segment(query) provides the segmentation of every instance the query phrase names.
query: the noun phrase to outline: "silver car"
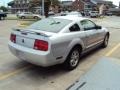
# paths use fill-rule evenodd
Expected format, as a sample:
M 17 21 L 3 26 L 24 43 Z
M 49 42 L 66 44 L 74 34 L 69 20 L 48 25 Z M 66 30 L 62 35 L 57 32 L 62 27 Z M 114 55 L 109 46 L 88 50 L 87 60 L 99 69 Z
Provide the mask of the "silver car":
M 91 18 L 93 17 L 97 17 L 96 18 L 99 16 L 99 12 L 97 11 L 90 11 L 89 13 Z
M 78 64 L 80 60 L 80 55 L 84 54 L 94 48 L 98 46 L 102 46 L 105 47 L 108 45 L 109 35 L 109 31 L 105 28 L 97 25 L 92 21 L 86 18 L 81 17 L 65 16 L 57 16 L 59 17 L 45 18 L 31 25 L 25 29 L 16 29 L 12 31 L 9 43 L 9 48 L 10 50 L 14 55 L 22 60 L 28 61 L 28 62 L 45 67 L 58 64 L 62 64 L 66 67 L 64 68 L 71 70 L 75 68 Z
M 73 11 L 67 14 L 67 15 L 71 16 L 74 15 L 72 16 L 82 17 L 82 14 L 81 13 L 76 11 Z
M 23 13 L 18 13 L 17 16 L 18 18 L 23 19 L 41 19 L 41 16 L 37 14 L 34 14 L 30 12 L 21 12 Z

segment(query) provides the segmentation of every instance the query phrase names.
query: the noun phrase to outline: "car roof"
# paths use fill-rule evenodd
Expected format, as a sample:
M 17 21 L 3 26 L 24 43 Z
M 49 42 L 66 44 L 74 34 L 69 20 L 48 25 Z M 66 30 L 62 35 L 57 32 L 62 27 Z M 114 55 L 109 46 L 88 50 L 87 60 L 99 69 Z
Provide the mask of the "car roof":
M 80 17 L 72 15 L 68 16 L 62 16 L 52 17 L 54 18 L 63 19 L 75 21 L 79 21 L 84 20 L 89 18 Z

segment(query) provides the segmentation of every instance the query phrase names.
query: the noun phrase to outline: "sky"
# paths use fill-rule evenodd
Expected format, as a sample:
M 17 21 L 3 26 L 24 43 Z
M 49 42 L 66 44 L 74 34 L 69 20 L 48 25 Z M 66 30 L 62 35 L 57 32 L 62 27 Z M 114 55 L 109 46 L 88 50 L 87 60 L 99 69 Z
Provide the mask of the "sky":
M 7 3 L 13 0 L 0 0 L 0 6 L 7 6 Z M 120 0 L 107 0 L 109 1 L 113 1 L 114 4 L 118 6 L 119 6 L 119 4 Z M 66 0 L 66 1 L 67 1 L 68 0 Z

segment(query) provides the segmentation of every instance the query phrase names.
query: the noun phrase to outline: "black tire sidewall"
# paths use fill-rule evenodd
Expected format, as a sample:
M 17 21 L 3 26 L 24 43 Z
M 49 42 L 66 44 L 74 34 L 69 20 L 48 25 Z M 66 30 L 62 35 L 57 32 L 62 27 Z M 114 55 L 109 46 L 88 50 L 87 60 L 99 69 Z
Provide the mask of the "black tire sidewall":
M 106 37 L 108 39 L 107 41 L 109 41 L 109 35 L 106 35 L 104 39 L 102 46 L 103 48 L 106 48 L 108 46 L 108 42 L 107 42 L 107 45 L 106 45 Z
M 78 66 L 80 59 L 81 49 L 77 47 L 76 47 L 72 49 L 69 54 L 65 62 L 64 63 L 64 68 L 68 70 L 72 70 L 76 68 Z M 76 51 L 76 49 L 79 53 L 79 60 L 77 64 L 75 65 L 77 66 L 72 67 L 74 66 L 71 66 L 70 62 L 71 56 L 74 51 Z
M 39 17 L 35 16 L 34 15 L 34 19 L 39 19 Z
M 21 16 L 21 19 L 25 19 L 25 16 Z

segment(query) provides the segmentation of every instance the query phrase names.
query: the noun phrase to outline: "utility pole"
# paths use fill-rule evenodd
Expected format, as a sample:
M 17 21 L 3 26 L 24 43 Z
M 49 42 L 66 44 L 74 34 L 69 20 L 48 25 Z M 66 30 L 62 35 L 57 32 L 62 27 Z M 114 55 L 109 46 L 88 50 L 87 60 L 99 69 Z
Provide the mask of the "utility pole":
M 42 0 L 42 14 L 44 17 L 44 0 Z

